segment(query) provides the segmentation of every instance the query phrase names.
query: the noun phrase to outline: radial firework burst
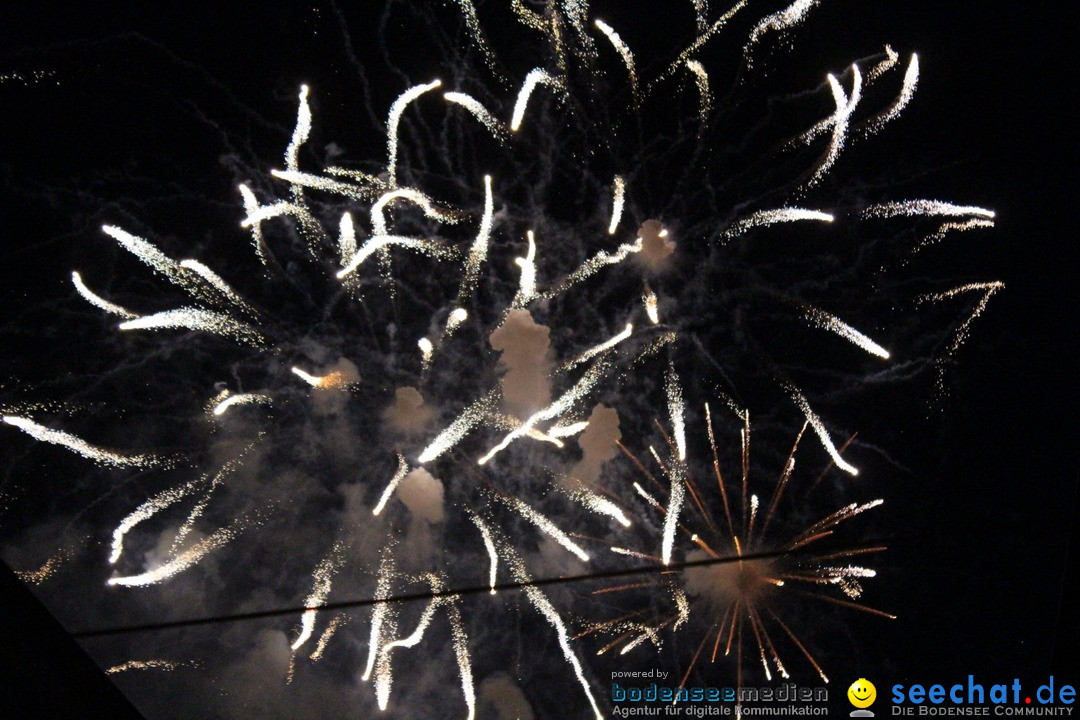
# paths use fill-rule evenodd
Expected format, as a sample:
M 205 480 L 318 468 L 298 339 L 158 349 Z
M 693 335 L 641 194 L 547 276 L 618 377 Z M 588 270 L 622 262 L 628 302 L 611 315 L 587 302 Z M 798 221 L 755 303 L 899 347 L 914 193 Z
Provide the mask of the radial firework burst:
M 946 348 L 954 353 L 1000 283 L 937 287 L 914 298 L 891 268 L 951 232 L 992 226 L 992 210 L 934 200 L 867 197 L 847 191 L 842 168 L 848 147 L 885 131 L 916 96 L 920 59 L 885 46 L 796 88 L 776 84 L 764 70 L 819 2 L 798 0 L 756 14 L 745 0 L 724 8 L 687 2 L 692 18 L 654 58 L 636 50 L 625 31 L 582 1 L 490 6 L 459 0 L 446 10 L 387 3 L 384 26 L 400 11 L 420 27 L 402 43 L 386 41 L 394 96 L 378 107 L 379 151 L 359 157 L 319 139 L 319 109 L 332 103 L 314 83 L 295 90 L 295 120 L 277 167 L 239 170 L 233 247 L 220 259 L 120 211 L 103 225 L 96 246 L 130 279 L 109 282 L 91 268 L 72 269 L 71 291 L 110 319 L 126 360 L 58 405 L 4 398 L 4 426 L 97 463 L 114 486 L 103 500 L 64 514 L 62 550 L 43 555 L 36 538 L 15 539 L 39 566 L 22 577 L 41 584 L 83 549 L 109 622 L 191 612 L 228 614 L 268 604 L 300 606 L 291 628 L 270 627 L 249 656 L 214 668 L 219 639 L 201 638 L 190 651 L 212 672 L 241 683 L 259 655 L 293 688 L 333 660 L 331 673 L 365 682 L 364 707 L 391 708 L 396 687 L 414 707 L 431 702 L 394 660 L 430 636 L 442 683 L 456 674 L 462 694 L 438 707 L 471 717 L 497 693 L 474 676 L 494 677 L 499 648 L 486 629 L 501 615 L 529 617 L 528 636 L 554 639 L 592 714 L 603 715 L 594 677 L 555 602 L 531 578 L 586 573 L 634 521 L 626 503 L 600 480 L 621 433 L 641 435 L 664 406 L 670 428 L 666 451 L 633 463 L 661 490 L 633 485 L 655 515 L 653 546 L 620 552 L 661 564 L 737 558 L 610 589 L 673 598 L 673 615 L 656 620 L 638 613 L 595 628 L 619 634 L 609 648 L 626 651 L 676 630 L 703 635 L 686 676 L 707 647 L 742 658 L 756 649 L 766 673 L 786 673 L 774 638 L 782 634 L 823 675 L 817 660 L 773 608 L 802 584 L 837 586 L 845 596 L 819 598 L 859 609 L 859 580 L 873 571 L 844 563 L 869 548 L 813 551 L 837 525 L 881 502 L 849 505 L 794 533 L 781 521 L 795 448 L 765 504 L 749 491 L 749 424 L 743 432 L 741 490 L 725 486 L 712 444 L 717 486 L 711 502 L 689 470 L 685 409 L 720 391 L 762 403 L 770 417 L 794 409 L 836 468 L 857 475 L 822 404 L 831 409 L 874 382 L 905 378 L 935 364 L 888 322 L 924 303 L 984 292 Z M 190 668 L 111 645 L 114 670 Z M 455 587 L 523 584 L 520 600 L 459 598 Z M 376 598 L 369 615 L 320 612 L 334 597 Z M 891 224 L 913 218 L 933 226 L 915 242 L 896 242 Z M 447 55 L 416 71 L 414 48 L 431 45 Z M 485 21 L 507 24 L 508 49 L 487 35 Z M 424 606 L 390 603 L 396 594 L 430 593 Z M 18 495 L 4 488 L 4 503 L 17 511 Z

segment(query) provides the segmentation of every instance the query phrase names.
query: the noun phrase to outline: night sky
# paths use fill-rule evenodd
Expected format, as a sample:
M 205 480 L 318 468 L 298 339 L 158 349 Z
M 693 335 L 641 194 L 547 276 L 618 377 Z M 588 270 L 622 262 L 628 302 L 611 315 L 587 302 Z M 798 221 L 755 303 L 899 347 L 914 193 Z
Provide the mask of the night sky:
M 1077 685 L 1075 611 L 1077 464 L 1075 176 L 1076 13 L 1029 3 L 824 1 L 802 26 L 755 49 L 755 68 L 741 71 L 742 45 L 754 21 L 786 3 L 757 3 L 703 51 L 718 109 L 712 130 L 696 138 L 695 97 L 689 77 L 670 79 L 632 122 L 623 66 L 595 28 L 602 82 L 568 104 L 537 100 L 537 129 L 507 151 L 479 127 L 439 110 L 410 108 L 402 124 L 402 173 L 465 210 L 466 220 L 444 238 L 465 246 L 478 223 L 480 173 L 505 179 L 490 265 L 471 308 L 489 326 L 514 290 L 524 228 L 536 226 L 541 245 L 569 238 L 540 273 L 564 274 L 604 245 L 583 238 L 606 225 L 612 172 L 630 177 L 625 231 L 654 216 L 669 224 L 683 254 L 650 286 L 679 313 L 676 361 L 685 383 L 692 450 L 705 451 L 701 406 L 729 393 L 761 424 L 754 467 L 767 489 L 803 420 L 782 387 L 802 387 L 838 442 L 858 431 L 849 455 L 860 477 L 829 471 L 815 495 L 792 492 L 791 528 L 851 502 L 887 501 L 843 530 L 851 544 L 886 544 L 862 600 L 899 616 L 892 621 L 810 601 L 786 609 L 829 673 L 834 712 L 848 712 L 841 693 L 857 677 L 871 678 L 882 696 L 894 683 L 1043 682 L 1050 674 Z M 57 555 L 60 569 L 31 589 L 68 631 L 303 605 L 314 566 L 339 537 L 366 548 L 337 575 L 331 601 L 371 596 L 384 531 L 397 538 L 405 566 L 435 562 L 452 586 L 483 583 L 487 556 L 462 508 L 487 508 L 516 542 L 535 578 L 584 571 L 481 489 L 490 486 L 559 512 L 565 499 L 524 478 L 523 468 L 565 466 L 521 447 L 488 472 L 444 462 L 435 472 L 446 484 L 446 521 L 429 527 L 400 507 L 384 524 L 344 531 L 358 506 L 370 507 L 395 467 L 393 449 L 367 450 L 395 388 L 416 382 L 415 341 L 452 300 L 456 282 L 413 258 L 396 265 L 398 300 L 370 290 L 370 311 L 314 281 L 296 233 L 283 231 L 277 285 L 254 258 L 237 183 L 249 183 L 263 202 L 289 197 L 289 185 L 269 178 L 291 140 L 300 84 L 309 84 L 314 132 L 299 156 L 304 171 L 335 165 L 376 173 L 385 161 L 385 112 L 403 89 L 438 76 L 508 113 L 523 75 L 534 66 L 554 67 L 540 38 L 498 3 L 476 3 L 505 85 L 486 67 L 453 3 L 280 3 L 269 9 L 216 2 L 148 9 L 145 3 L 89 3 L 61 11 L 38 3 L 7 2 L 0 11 L 0 407 L 115 448 L 155 450 L 196 460 L 165 470 L 107 469 L 0 425 L 0 557 L 15 571 L 31 570 Z M 281 643 L 295 637 L 296 616 L 81 641 L 100 667 L 163 656 L 185 664 L 171 672 L 129 671 L 113 679 L 146 717 L 365 717 L 374 712 L 374 688 L 356 679 L 367 653 L 369 610 L 356 610 L 319 665 L 298 659 L 294 683 L 285 686 Z M 243 516 L 253 528 L 173 582 L 143 590 L 106 587 L 109 539 L 119 520 L 149 496 L 219 467 L 257 431 L 254 422 L 211 431 L 201 409 L 220 388 L 281 389 L 291 400 L 272 412 L 271 442 L 208 507 L 203 534 Z M 74 293 L 73 268 L 106 297 L 147 312 L 180 305 L 185 298 L 100 232 L 107 223 L 152 240 L 171 256 L 205 259 L 264 313 L 276 351 L 265 363 L 249 350 L 179 331 L 127 335 Z M 462 601 L 479 695 L 492 678 L 512 678 L 538 717 L 588 717 L 588 706 L 549 626 L 522 597 Z M 886 42 L 906 60 L 917 51 L 922 75 L 912 104 L 878 133 L 849 145 L 826 180 L 798 195 L 791 190 L 822 150 L 785 150 L 783 143 L 833 111 L 824 74 L 876 63 Z M 938 227 L 934 220 L 906 218 L 769 230 L 718 249 L 717 231 L 748 211 L 789 203 L 850 216 L 870 204 L 918 197 L 993 208 L 997 227 L 954 234 L 912 256 L 911 248 Z M 642 316 L 639 277 L 603 277 L 581 303 L 554 299 L 533 313 L 552 327 L 552 350 L 563 360 Z M 465 714 L 446 622 L 396 662 L 392 718 Z M 642 78 L 654 78 L 693 37 L 693 4 L 595 2 L 589 18 L 604 17 L 633 49 Z M 594 400 L 619 409 L 624 445 L 640 450 L 661 440 L 652 419 L 665 423 L 663 352 L 598 390 Z M 446 421 L 499 374 L 485 334 L 468 330 L 427 379 Z M 597 638 L 574 641 L 603 709 L 613 670 L 663 668 L 681 675 L 699 644 L 693 628 L 656 650 L 594 661 Z M 330 365 L 340 355 L 355 363 L 363 382 L 345 406 L 309 403 L 283 381 L 290 363 Z M 894 351 L 889 370 L 791 314 L 808 302 L 827 306 Z M 948 349 L 978 295 L 919 305 L 918 296 L 993 279 L 1004 283 L 954 354 Z M 571 626 L 632 609 L 606 598 L 591 607 L 588 583 L 549 591 Z M 133 534 L 129 571 L 160 556 L 188 508 Z M 808 430 L 794 479 L 810 483 L 829 459 Z M 896 68 L 864 100 L 871 109 L 887 105 L 903 74 Z M 731 663 L 697 668 L 698 685 L 735 683 Z M 784 659 L 799 685 L 819 682 L 799 652 L 788 646 Z M 308 191 L 320 219 L 340 216 L 345 200 Z M 747 683 L 764 683 L 754 651 L 746 653 Z M 573 92 L 592 87 L 570 53 Z M 402 232 L 425 231 L 424 220 L 405 212 Z M 718 432 L 729 441 L 739 430 L 729 412 Z M 591 518 L 578 529 L 588 536 L 607 526 Z M 632 473 L 621 455 L 604 472 Z M 419 605 L 403 615 L 401 633 L 413 626 Z M 460 449 L 462 458 L 487 442 L 473 438 Z

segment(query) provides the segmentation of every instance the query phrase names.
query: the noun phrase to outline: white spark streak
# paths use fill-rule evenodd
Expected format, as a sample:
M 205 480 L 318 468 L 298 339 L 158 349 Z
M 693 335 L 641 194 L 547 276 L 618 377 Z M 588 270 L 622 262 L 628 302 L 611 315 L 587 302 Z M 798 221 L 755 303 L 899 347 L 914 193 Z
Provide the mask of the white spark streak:
M 593 24 L 606 36 L 620 56 L 626 66 L 635 106 L 640 105 L 639 83 L 635 68 L 633 53 L 616 31 L 600 19 L 596 19 Z
M 355 270 L 376 251 L 395 245 L 410 249 L 415 249 L 436 257 L 452 255 L 454 253 L 435 242 L 422 238 L 392 235 L 373 235 L 365 243 L 355 254 L 348 264 L 336 274 L 338 278 L 342 279 Z
M 937 302 L 951 298 L 964 293 L 981 291 L 983 294 L 973 311 L 957 330 L 953 340 L 949 346 L 949 353 L 955 352 L 961 347 L 969 335 L 972 324 L 983 312 L 992 296 L 1005 287 L 1003 282 L 997 281 L 984 283 L 972 283 L 957 287 L 941 293 L 926 295 L 919 297 L 918 302 Z
M 289 144 L 285 152 L 284 159 L 287 170 L 295 172 L 299 170 L 298 161 L 298 153 L 300 148 L 307 140 L 310 134 L 312 121 L 312 114 L 307 100 L 309 89 L 307 85 L 301 85 L 300 91 L 296 124 Z
M 628 322 L 623 331 L 608 340 L 593 347 L 585 351 L 572 360 L 565 364 L 561 369 L 565 370 L 570 369 L 610 349 L 625 340 L 632 336 L 633 329 L 633 325 Z
M 110 565 L 115 564 L 119 559 L 122 553 L 124 536 L 134 527 L 189 495 L 204 482 L 204 479 L 191 481 L 178 487 L 168 489 L 153 496 L 144 502 L 122 520 L 112 534 L 112 545 L 108 561 Z
M 204 280 L 234 305 L 250 313 L 255 312 L 223 279 L 207 266 L 197 260 L 186 259 L 179 262 L 180 267 L 190 270 L 196 274 Z
M 608 233 L 612 235 L 616 232 L 623 212 L 625 200 L 625 179 L 620 175 L 615 175 L 613 183 L 613 202 L 611 218 L 609 224 Z
M 827 75 L 836 105 L 836 110 L 832 117 L 826 122 L 826 126 L 832 126 L 833 132 L 826 154 L 805 185 L 809 187 L 817 183 L 834 165 L 844 146 L 851 116 L 861 99 L 862 81 L 862 75 L 857 65 L 853 64 L 852 68 L 853 78 L 851 96 L 848 98 L 838 80 L 831 74 Z
M 467 434 L 486 417 L 491 407 L 498 398 L 498 394 L 493 392 L 475 402 L 467 408 L 422 451 L 418 459 L 421 464 L 431 462 L 455 446 Z
M 684 404 L 683 395 L 679 378 L 675 370 L 673 362 L 669 361 L 666 377 L 665 387 L 670 420 L 671 420 L 677 451 L 677 457 L 680 462 L 685 461 L 686 453 L 684 410 Z
M 496 495 L 497 498 L 516 511 L 553 539 L 560 545 L 584 562 L 588 562 L 590 558 L 586 552 L 572 540 L 546 516 L 538 512 L 518 498 L 500 495 Z
M 792 386 L 788 387 L 793 399 L 798 405 L 818 436 L 827 452 L 838 467 L 853 476 L 858 475 L 858 469 L 846 462 L 837 450 L 830 438 L 828 433 L 819 417 L 814 413 L 805 397 Z
M 481 122 L 500 141 L 506 141 L 506 131 L 503 125 L 488 111 L 486 107 L 473 97 L 467 94 L 459 92 L 446 92 L 443 97 L 448 101 L 462 106 Z
M 561 285 L 545 294 L 546 297 L 553 297 L 558 293 L 565 290 L 571 286 L 586 279 L 605 266 L 618 263 L 626 259 L 629 255 L 640 252 L 644 246 L 642 238 L 637 238 L 634 243 L 621 244 L 613 254 L 605 251 L 600 251 L 594 256 L 586 261 L 563 281 Z
M 431 362 L 434 351 L 434 347 L 430 339 L 423 337 L 418 340 L 418 346 L 422 355 L 422 370 L 426 372 Z
M 234 524 L 220 529 L 189 548 L 179 555 L 157 568 L 134 576 L 112 577 L 107 581 L 107 585 L 134 586 L 144 586 L 159 583 L 195 565 L 211 552 L 222 547 L 234 538 L 237 533 Z
M 540 68 L 535 68 L 527 74 L 517 98 L 513 111 L 510 127 L 511 131 L 515 132 L 519 130 L 529 98 L 537 84 L 542 83 L 557 90 L 562 90 L 562 82 Z
M 318 610 L 316 608 L 325 602 L 331 589 L 333 577 L 336 572 L 341 561 L 342 545 L 336 542 L 328 555 L 319 563 L 313 573 L 313 588 L 305 600 L 306 609 L 301 618 L 301 633 L 290 647 L 293 652 L 300 648 L 312 635 Z
M 497 580 L 498 555 L 491 532 L 487 526 L 480 519 L 477 515 L 472 514 L 471 518 L 473 522 L 481 532 L 484 544 L 489 556 L 489 578 L 490 594 L 497 594 L 495 588 Z
M 877 132 L 886 124 L 900 115 L 913 98 L 919 78 L 919 67 L 917 54 L 912 54 L 902 85 L 900 92 L 893 104 L 873 121 L 868 129 L 866 134 L 871 134 Z
M 961 206 L 946 202 L 935 200 L 921 199 L 886 203 L 869 207 L 863 212 L 863 217 L 878 218 L 889 218 L 899 216 L 975 216 L 993 219 L 996 215 L 993 210 L 972 206 Z
M 388 132 L 388 163 L 387 168 L 390 186 L 397 186 L 396 178 L 398 146 L 398 130 L 401 117 L 408 104 L 417 99 L 425 93 L 441 86 L 441 80 L 437 79 L 429 83 L 418 85 L 408 89 L 403 93 L 392 103 L 387 122 Z
M 752 30 L 747 44 L 744 49 L 744 56 L 749 65 L 750 49 L 768 32 L 778 32 L 786 30 L 802 22 L 810 11 L 821 0 L 797 0 L 785 9 L 764 17 Z
M 702 130 L 707 122 L 712 106 L 712 100 L 708 76 L 706 71 L 701 63 L 695 60 L 687 59 L 685 65 L 695 78 L 699 94 L 699 118 L 702 124 Z
M 721 240 L 727 240 L 743 233 L 752 228 L 780 223 L 803 221 L 809 220 L 827 222 L 833 222 L 835 217 L 831 214 L 816 210 L 788 207 L 783 208 L 758 211 L 747 217 L 738 220 L 734 223 L 720 236 Z
M 650 89 L 671 75 L 684 65 L 691 57 L 725 26 L 734 15 L 747 5 L 749 0 L 740 0 L 730 10 L 719 18 L 705 31 L 700 33 L 691 45 L 681 52 L 670 66 L 650 84 Z
M 330 640 L 339 628 L 347 622 L 346 616 L 342 614 L 338 614 L 333 617 L 324 630 L 319 639 L 313 652 L 309 655 L 309 659 L 316 663 L 321 659 Z
M 540 590 L 531 584 L 525 584 L 525 591 L 530 601 L 552 626 L 556 630 L 564 657 L 571 666 L 593 709 L 596 720 L 603 720 L 603 716 L 584 676 L 583 670 L 577 657 L 570 646 L 570 638 L 563 622 L 558 613 Z M 515 582 L 522 583 L 529 583 L 530 579 L 521 560 L 508 549 L 510 564 Z
M 133 319 L 139 317 L 139 315 L 126 309 L 121 306 L 108 301 L 91 291 L 84 283 L 80 275 L 77 271 L 72 271 L 72 281 L 78 293 L 88 302 L 98 308 L 112 314 L 129 319 Z
M 104 465 L 118 467 L 147 467 L 161 464 L 164 459 L 148 454 L 122 454 L 93 445 L 74 435 L 63 431 L 50 429 L 24 417 L 7 415 L 2 417 L 3 422 L 19 429 L 39 441 L 64 447 L 86 458 Z
M 537 297 L 536 292 L 536 273 L 535 260 L 536 250 L 535 239 L 533 230 L 527 231 L 528 249 L 526 256 L 515 258 L 514 262 L 521 270 L 519 288 L 512 304 L 512 308 L 522 308 Z
M 257 347 L 264 344 L 264 339 L 255 328 L 226 314 L 192 307 L 182 307 L 123 322 L 118 326 L 120 330 L 163 329 L 186 329 L 230 337 L 236 341 Z
M 869 71 L 866 78 L 868 83 L 873 81 L 896 65 L 899 59 L 899 54 L 895 52 L 891 46 L 887 44 L 884 49 L 886 57 Z
M 655 325 L 659 323 L 658 304 L 658 300 L 656 295 L 647 285 L 642 299 L 644 304 L 647 316 L 651 323 Z
M 592 511 L 612 518 L 619 522 L 623 527 L 631 527 L 631 522 L 621 508 L 609 500 L 584 488 L 580 488 L 569 493 L 572 499 Z
M 131 234 L 116 226 L 103 225 L 101 230 L 114 239 L 124 248 L 133 254 L 142 262 L 174 283 L 186 288 L 187 283 L 179 264 L 164 254 L 155 246 L 146 240 Z
M 606 367 L 601 360 L 597 362 L 578 381 L 573 387 L 548 406 L 534 414 L 524 423 L 504 437 L 500 443 L 479 459 L 478 464 L 485 465 L 489 460 L 515 440 L 529 433 L 538 423 L 557 418 L 572 408 L 574 404 L 590 391 L 601 378 Z
M 374 235 L 379 236 L 389 235 L 389 231 L 385 211 L 389 204 L 398 200 L 407 200 L 420 208 L 426 216 L 451 224 L 455 223 L 459 220 L 455 215 L 443 211 L 436 207 L 431 199 L 420 191 L 413 188 L 399 188 L 381 195 L 371 208 L 370 215 Z
M 373 612 L 371 630 L 369 641 L 369 651 L 365 669 L 362 675 L 362 680 L 368 681 L 374 668 L 380 645 L 383 624 L 390 620 L 390 607 L 388 603 L 384 602 L 390 595 L 393 566 L 392 559 L 388 551 L 384 551 L 378 574 L 377 583 L 374 598 L 377 602 Z
M 915 249 L 916 252 L 936 243 L 942 240 L 949 231 L 956 231 L 963 232 L 969 230 L 979 228 L 990 228 L 994 227 L 994 221 L 980 218 L 973 218 L 959 222 L 951 221 L 942 223 L 938 230 L 924 238 Z
M 836 317 L 819 309 L 810 307 L 806 309 L 805 315 L 811 322 L 824 329 L 832 332 L 848 340 L 867 352 L 883 359 L 890 359 L 890 353 L 878 344 L 865 335 Z
M 468 317 L 468 312 L 463 308 L 458 307 L 454 309 L 448 316 L 444 332 L 447 337 L 454 332 Z
M 265 248 L 265 243 L 262 233 L 260 220 L 246 220 L 241 223 L 242 227 L 250 226 L 252 231 L 252 241 L 258 258 L 264 265 L 268 264 Z M 250 189 L 245 184 L 239 184 L 239 191 L 242 197 L 245 212 L 248 219 L 253 218 L 260 210 L 259 202 Z
M 373 515 L 378 516 L 382 511 L 395 490 L 402 480 L 408 473 L 410 469 L 403 456 L 398 454 L 398 468 L 380 497 L 379 501 L 373 511 Z
M 583 431 L 589 426 L 589 421 L 582 421 L 565 425 L 556 424 L 549 429 L 547 434 L 554 438 L 559 438 L 570 437 Z
M 671 486 L 669 505 L 666 512 L 663 533 L 661 558 L 664 565 L 670 564 L 675 535 L 678 525 L 678 520 L 685 494 L 685 466 L 681 461 L 672 463 L 672 467 L 668 470 Z
M 167 671 L 171 671 L 183 666 L 185 664 L 170 660 L 160 659 L 152 659 L 150 660 L 134 660 L 113 666 L 105 670 L 105 673 L 109 675 L 132 670 L 143 670 L 154 669 Z
M 454 644 L 456 658 L 458 663 L 463 695 L 468 709 L 466 720 L 473 720 L 475 716 L 475 691 L 471 663 L 468 652 L 468 640 L 458 605 L 452 601 L 457 599 L 455 595 L 448 604 L 448 609 L 447 613 L 451 623 L 451 632 Z
M 369 201 L 378 195 L 387 186 L 376 179 L 368 180 L 366 185 L 361 185 L 343 182 L 317 175 L 293 170 L 283 170 L 271 169 L 270 174 L 297 187 L 306 187 L 351 198 L 360 201 Z M 306 210 L 299 205 L 287 203 L 280 203 L 271 207 L 285 206 L 289 214 L 294 214 L 307 218 Z M 264 216 L 258 219 L 266 219 Z
M 354 222 L 351 213 L 345 211 L 341 218 L 339 226 L 339 260 L 342 266 L 346 265 L 357 252 L 358 249 Z

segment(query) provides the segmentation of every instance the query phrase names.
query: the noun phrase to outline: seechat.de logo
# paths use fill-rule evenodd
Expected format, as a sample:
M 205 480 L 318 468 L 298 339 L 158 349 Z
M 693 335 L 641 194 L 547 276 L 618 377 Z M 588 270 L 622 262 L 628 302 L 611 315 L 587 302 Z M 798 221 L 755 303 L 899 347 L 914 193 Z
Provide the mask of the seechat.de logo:
M 876 698 L 876 688 L 872 683 L 864 678 L 859 678 L 848 688 L 847 695 L 849 702 L 857 709 L 850 713 L 850 717 L 874 717 L 874 713 L 866 708 L 873 704 Z

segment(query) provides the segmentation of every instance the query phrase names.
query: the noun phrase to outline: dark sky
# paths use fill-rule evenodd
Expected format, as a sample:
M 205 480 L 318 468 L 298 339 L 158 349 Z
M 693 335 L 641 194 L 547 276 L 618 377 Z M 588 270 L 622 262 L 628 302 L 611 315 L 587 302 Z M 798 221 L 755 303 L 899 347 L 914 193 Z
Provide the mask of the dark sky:
M 623 161 L 640 181 L 636 220 L 679 207 L 684 217 L 716 215 L 729 222 L 741 191 L 768 199 L 768 182 L 807 155 L 768 155 L 785 132 L 758 134 L 757 120 L 799 128 L 788 101 L 797 91 L 817 88 L 813 118 L 831 111 L 821 78 L 890 44 L 904 57 L 917 50 L 923 74 L 912 106 L 880 133 L 845 150 L 831 179 L 796 202 L 844 209 L 886 200 L 934 198 L 995 209 L 996 228 L 952 235 L 889 276 L 864 283 L 836 267 L 907 243 L 933 226 L 900 223 L 866 228 L 865 254 L 859 229 L 830 236 L 842 246 L 836 258 L 765 262 L 777 275 L 724 271 L 749 286 L 790 272 L 828 271 L 813 292 L 842 292 L 838 305 L 913 353 L 912 371 L 876 375 L 855 361 L 837 360 L 835 372 L 814 371 L 833 358 L 811 344 L 794 360 L 776 332 L 740 346 L 741 331 L 699 331 L 726 358 L 746 399 L 772 400 L 777 377 L 822 384 L 817 400 L 838 428 L 861 433 L 853 451 L 869 471 L 857 481 L 830 479 L 828 498 L 887 496 L 882 520 L 857 527 L 861 540 L 887 540 L 866 600 L 898 614 L 894 622 L 824 613 L 840 630 L 812 632 L 839 690 L 861 675 L 879 684 L 948 682 L 973 674 L 988 681 L 1040 682 L 1075 659 L 1075 595 L 1062 592 L 1077 503 L 1075 244 L 1071 216 L 1077 204 L 1074 95 L 1078 68 L 1070 44 L 1080 26 L 1074 12 L 1026 2 L 826 2 L 784 44 L 768 46 L 762 72 L 732 84 L 732 72 L 716 74 L 718 103 L 734 103 L 719 119 L 747 136 L 713 135 L 718 160 L 765 178 L 745 188 L 713 168 L 717 190 L 699 196 L 658 200 L 686 169 L 656 150 L 680 144 L 650 137 L 666 118 L 648 114 L 625 144 L 640 154 L 620 155 L 618 141 L 588 157 L 600 173 Z M 37 408 L 40 416 L 69 422 L 106 445 L 168 448 L 191 453 L 207 439 L 194 431 L 197 406 L 180 396 L 208 397 L 214 382 L 252 376 L 242 353 L 178 341 L 110 341 L 114 326 L 80 305 L 68 280 L 73 267 L 133 305 L 161 287 L 102 235 L 98 226 L 110 222 L 157 240 L 178 258 L 189 248 L 248 278 L 242 285 L 280 321 L 326 300 L 295 276 L 296 296 L 258 285 L 247 236 L 234 229 L 243 209 L 235 185 L 249 179 L 260 191 L 275 187 L 259 177 L 278 167 L 293 128 L 298 85 L 311 84 L 315 131 L 300 163 L 312 171 L 329 161 L 366 169 L 386 155 L 379 125 L 400 90 L 435 76 L 507 101 L 513 91 L 492 81 L 460 31 L 432 32 L 457 18 L 451 3 L 338 8 L 320 3 L 285 3 L 274 9 L 211 3 L 149 9 L 142 3 L 86 4 L 62 11 L 17 1 L 0 8 L 0 299 L 0 401 L 6 413 L 36 402 L 66 405 Z M 341 509 L 340 485 L 295 482 L 315 498 L 286 525 L 298 550 L 275 574 L 252 558 L 273 543 L 265 538 L 214 565 L 213 577 L 134 607 L 105 593 L 102 557 L 115 521 L 164 484 L 151 473 L 117 474 L 31 445 L 28 437 L 1 426 L 0 554 L 16 571 L 37 565 L 55 548 L 71 549 L 71 566 L 34 590 L 68 629 L 294 604 L 304 598 L 311 566 L 330 540 L 320 530 L 319 508 Z M 284 622 L 221 631 L 234 654 L 168 680 L 128 672 L 119 684 L 149 717 L 167 717 L 174 698 L 243 696 L 273 664 L 273 632 L 292 631 Z M 522 603 L 476 635 L 478 672 L 508 668 L 542 717 L 577 688 L 546 625 Z M 595 13 L 621 32 L 647 75 L 692 35 L 693 15 L 686 7 L 660 22 L 651 3 L 594 3 Z M 268 702 L 308 703 L 313 717 L 353 702 L 370 709 L 372 689 L 349 681 L 365 651 L 367 614 L 356 614 L 351 645 L 323 675 L 301 673 L 291 697 L 270 693 Z M 946 367 L 946 398 L 934 401 L 933 364 L 972 305 L 958 302 L 910 320 L 913 296 L 989 279 L 1005 282 Z M 535 37 L 511 24 L 513 15 L 481 3 L 481 20 L 514 86 L 536 62 Z M 176 645 L 213 654 L 206 637 L 86 642 L 85 647 L 103 667 Z M 550 228 L 571 227 L 575 215 L 603 214 L 555 182 L 544 197 L 528 195 L 508 213 L 533 211 L 547 198 L 559 201 Z M 482 144 L 462 167 L 492 164 L 503 174 L 529 178 L 538 168 Z M 330 313 L 282 355 L 293 362 L 314 344 L 331 348 L 326 329 L 356 318 Z M 696 643 L 683 639 L 633 666 L 683 668 Z M 417 115 L 408 127 L 431 146 L 453 146 L 462 139 Z M 660 290 L 674 297 L 708 273 L 683 266 Z M 418 151 L 406 159 L 431 169 L 430 182 L 454 190 L 454 179 L 439 178 L 439 161 Z M 594 296 L 597 317 L 620 301 L 624 286 L 613 283 Z M 296 471 L 317 478 L 351 457 L 343 453 Z M 736 69 L 741 42 L 702 58 Z M 737 299 L 750 330 L 774 319 Z M 581 326 L 554 339 L 572 346 L 596 320 L 581 314 Z M 428 321 L 418 310 L 392 317 L 405 332 Z M 593 673 L 595 692 L 606 694 L 610 664 L 599 663 Z M 393 343 L 370 352 L 370 362 L 393 366 Z M 718 298 L 715 307 L 693 307 L 709 326 L 727 306 Z M 563 151 L 567 157 L 596 139 L 583 129 Z M 247 509 L 254 482 L 229 497 L 233 507 Z M 771 372 L 742 373 L 764 355 L 777 361 Z M 786 419 L 765 412 L 763 424 L 779 438 Z M 220 702 L 214 716 L 240 716 L 242 703 Z M 198 600 L 214 589 L 237 593 L 210 606 Z M 522 638 L 497 653 L 500 629 Z M 415 698 L 438 692 L 425 672 Z M 377 403 L 389 396 L 390 381 L 371 391 Z M 370 593 L 370 576 L 343 584 Z M 684 84 L 672 114 L 689 109 Z M 777 159 L 763 174 L 755 163 L 762 154 Z M 610 80 L 621 68 L 610 56 L 603 67 Z M 442 280 L 416 281 L 420 297 Z M 80 591 L 102 596 L 84 604 L 71 598 Z M 452 663 L 437 680 L 455 686 Z M 284 412 L 282 425 L 311 430 Z M 821 449 L 807 439 L 812 467 Z M 800 664 L 799 683 L 815 681 Z M 431 657 L 450 662 L 445 647 Z M 486 299 L 507 295 L 500 285 Z

